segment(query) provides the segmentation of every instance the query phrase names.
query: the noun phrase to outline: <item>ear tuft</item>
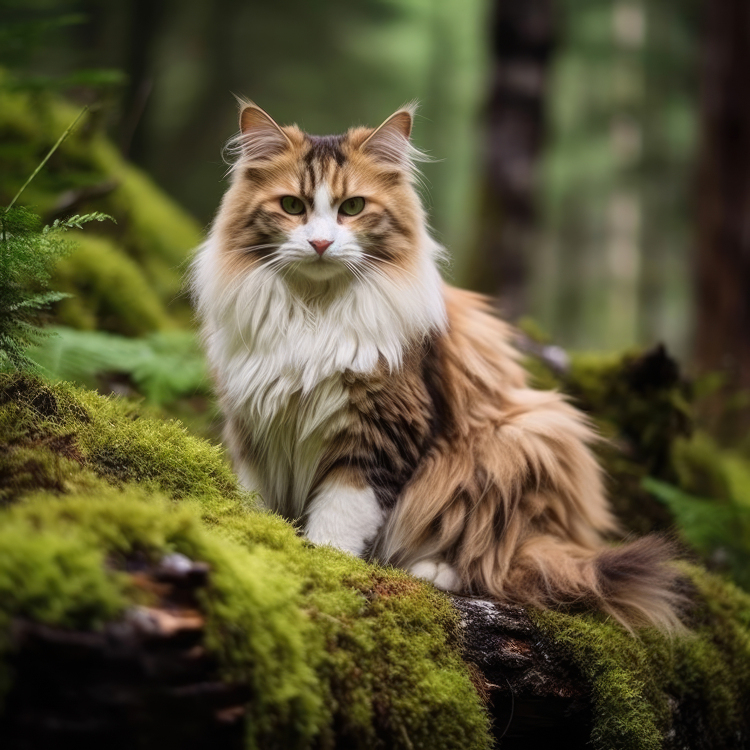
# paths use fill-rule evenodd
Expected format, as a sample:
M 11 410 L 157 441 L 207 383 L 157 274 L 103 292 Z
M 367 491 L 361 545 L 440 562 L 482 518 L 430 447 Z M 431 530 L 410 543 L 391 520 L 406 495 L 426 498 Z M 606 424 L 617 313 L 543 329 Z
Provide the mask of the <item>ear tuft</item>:
M 419 160 L 425 160 L 424 156 L 410 144 L 410 138 L 416 106 L 414 102 L 403 107 L 389 117 L 365 139 L 360 148 L 379 162 L 399 167 L 411 173 L 415 170 L 414 161 Z
M 280 127 L 265 111 L 249 100 L 239 99 L 240 115 L 239 119 L 240 133 L 232 139 L 228 145 L 228 150 L 245 162 L 250 161 L 265 161 L 278 155 L 288 148 L 291 144 L 289 139 Z

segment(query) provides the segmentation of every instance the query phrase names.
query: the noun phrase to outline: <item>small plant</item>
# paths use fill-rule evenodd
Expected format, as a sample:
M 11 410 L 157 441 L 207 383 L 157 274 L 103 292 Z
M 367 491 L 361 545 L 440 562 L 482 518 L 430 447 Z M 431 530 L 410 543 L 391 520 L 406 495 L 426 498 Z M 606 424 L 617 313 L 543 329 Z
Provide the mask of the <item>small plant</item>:
M 18 207 L 7 209 L 0 214 L 0 369 L 24 369 L 32 364 L 25 353 L 28 346 L 36 342 L 43 333 L 39 325 L 39 317 L 48 305 L 67 296 L 63 293 L 45 290 L 55 263 L 70 251 L 72 245 L 63 235 L 70 228 L 79 228 L 92 221 L 102 221 L 110 217 L 98 212 L 55 221 L 52 225 L 43 226 L 40 217 L 29 209 Z

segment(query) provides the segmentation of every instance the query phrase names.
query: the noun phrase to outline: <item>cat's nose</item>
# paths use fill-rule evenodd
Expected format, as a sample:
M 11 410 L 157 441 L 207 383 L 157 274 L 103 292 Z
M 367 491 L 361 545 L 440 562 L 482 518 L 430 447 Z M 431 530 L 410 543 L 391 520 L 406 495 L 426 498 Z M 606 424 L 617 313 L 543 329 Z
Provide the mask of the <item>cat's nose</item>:
M 318 255 L 321 256 L 330 245 L 333 244 L 332 241 L 320 240 L 308 240 L 309 244 L 313 247 Z

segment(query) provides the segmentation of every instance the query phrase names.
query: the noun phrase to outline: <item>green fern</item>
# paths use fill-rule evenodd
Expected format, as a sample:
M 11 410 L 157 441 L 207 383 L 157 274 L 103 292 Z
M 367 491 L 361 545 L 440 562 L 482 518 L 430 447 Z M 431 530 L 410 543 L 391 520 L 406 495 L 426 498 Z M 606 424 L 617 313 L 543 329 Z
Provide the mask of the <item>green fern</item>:
M 76 215 L 64 220 L 56 220 L 52 225 L 42 226 L 41 218 L 28 208 L 10 207 L 0 213 L 0 370 L 26 369 L 34 365 L 26 353 L 27 348 L 38 341 L 44 334 L 40 326 L 40 317 L 50 304 L 68 295 L 46 290 L 50 275 L 57 261 L 70 252 L 71 244 L 63 235 L 71 228 L 81 228 L 87 223 L 112 218 L 102 213 Z
M 25 351 L 45 335 L 39 325 L 41 315 L 50 304 L 70 295 L 59 292 L 43 290 L 57 261 L 69 253 L 72 246 L 62 235 L 71 228 L 82 228 L 86 223 L 113 218 L 103 213 L 97 212 L 55 220 L 52 225 L 42 226 L 41 218 L 29 208 L 14 207 L 21 195 L 90 108 L 84 107 L 17 192 L 10 203 L 0 214 L 0 371 L 32 368 L 34 364 Z
M 747 498 L 733 497 L 723 500 L 698 497 L 684 491 L 678 487 L 651 477 L 645 477 L 642 481 L 643 487 L 671 510 L 677 520 L 682 537 L 699 552 L 713 567 L 729 572 L 737 583 L 750 591 L 750 508 Z
M 68 328 L 53 328 L 54 336 L 39 343 L 31 352 L 33 359 L 40 367 L 44 375 L 52 379 L 70 381 L 93 388 L 99 387 L 110 376 L 126 376 L 132 385 L 151 404 L 164 406 L 181 397 L 210 393 L 210 385 L 202 352 L 192 331 L 172 331 L 156 332 L 141 338 L 130 338 L 99 331 L 80 331 Z

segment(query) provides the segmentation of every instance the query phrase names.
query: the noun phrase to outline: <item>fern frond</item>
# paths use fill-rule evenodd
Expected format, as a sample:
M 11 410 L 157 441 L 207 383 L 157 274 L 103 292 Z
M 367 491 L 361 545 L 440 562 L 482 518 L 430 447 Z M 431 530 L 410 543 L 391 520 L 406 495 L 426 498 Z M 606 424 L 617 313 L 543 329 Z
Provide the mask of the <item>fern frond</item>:
M 98 212 L 58 220 L 47 226 L 42 226 L 41 218 L 29 209 L 14 207 L 0 211 L 0 369 L 25 369 L 34 365 L 24 352 L 28 347 L 38 342 L 44 334 L 38 324 L 40 316 L 50 305 L 69 295 L 60 292 L 43 290 L 56 263 L 71 251 L 72 245 L 63 234 L 72 228 L 82 228 L 87 222 L 109 220 L 108 215 Z

